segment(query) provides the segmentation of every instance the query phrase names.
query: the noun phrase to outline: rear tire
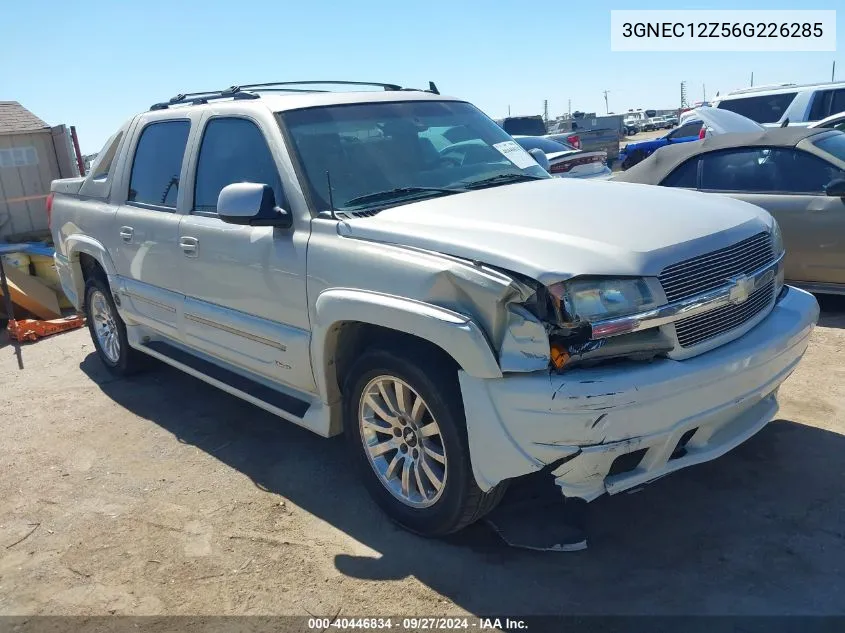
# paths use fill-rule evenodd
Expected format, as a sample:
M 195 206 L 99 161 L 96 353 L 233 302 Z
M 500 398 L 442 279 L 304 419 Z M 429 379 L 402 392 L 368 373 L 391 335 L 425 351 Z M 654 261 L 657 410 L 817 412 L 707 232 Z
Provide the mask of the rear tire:
M 95 276 L 88 279 L 85 289 L 85 310 L 87 323 L 91 337 L 100 359 L 110 372 L 119 376 L 131 375 L 147 366 L 147 356 L 130 347 L 128 343 L 125 324 L 118 313 L 108 283 L 99 277 Z
M 480 519 L 498 504 L 506 488 L 502 483 L 485 494 L 477 485 L 472 472 L 463 406 L 455 368 L 428 350 L 412 346 L 406 347 L 403 357 L 387 350 L 371 349 L 364 353 L 350 368 L 344 386 L 344 430 L 353 459 L 371 496 L 391 519 L 412 532 L 426 536 L 439 536 L 455 532 Z

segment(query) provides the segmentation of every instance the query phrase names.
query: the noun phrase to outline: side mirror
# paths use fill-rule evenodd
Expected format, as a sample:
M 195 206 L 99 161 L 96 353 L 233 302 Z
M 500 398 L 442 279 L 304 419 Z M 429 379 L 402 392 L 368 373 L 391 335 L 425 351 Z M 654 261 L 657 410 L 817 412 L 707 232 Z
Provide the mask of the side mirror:
M 528 152 L 541 167 L 547 171 L 550 169 L 550 164 L 548 158 L 544 152 L 537 148 L 528 150 Z
M 825 186 L 824 191 L 827 196 L 845 198 L 845 178 L 836 178 Z
M 272 188 L 264 184 L 244 182 L 230 184 L 223 188 L 218 196 L 217 207 L 217 212 L 220 219 L 227 223 L 240 225 L 261 226 L 271 226 L 283 228 L 289 228 L 292 224 L 292 217 L 289 211 L 276 206 L 275 196 Z

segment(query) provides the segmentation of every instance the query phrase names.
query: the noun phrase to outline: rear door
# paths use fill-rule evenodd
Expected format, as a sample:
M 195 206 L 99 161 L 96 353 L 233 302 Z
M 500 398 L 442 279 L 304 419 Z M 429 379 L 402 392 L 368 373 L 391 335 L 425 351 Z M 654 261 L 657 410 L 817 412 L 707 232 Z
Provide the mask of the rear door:
M 305 280 L 308 227 L 283 228 L 242 226 L 224 223 L 217 215 L 217 196 L 226 185 L 239 182 L 251 182 L 269 185 L 273 189 L 277 206 L 290 210 L 271 146 L 282 147 L 281 133 L 274 119 L 261 120 L 235 115 L 214 115 L 203 118 L 204 128 L 190 170 L 192 177 L 190 211 L 183 215 L 178 230 L 178 244 L 174 280 L 180 277 L 184 303 L 183 341 L 192 348 L 257 374 L 307 392 L 316 391 L 308 352 L 310 339 Z
M 702 191 L 729 193 L 733 197 L 763 207 L 777 219 L 783 234 L 786 251 L 786 279 L 795 282 L 822 283 L 845 283 L 845 205 L 840 198 L 826 196 L 823 189 L 833 178 L 845 176 L 839 169 L 819 158 L 796 148 L 747 148 L 707 154 L 701 158 L 700 187 Z
M 119 206 L 108 242 L 119 280 L 119 290 L 125 301 L 123 308 L 137 321 L 173 338 L 178 337 L 178 316 L 182 303 L 177 273 L 178 203 L 182 194 L 180 185 L 191 126 L 190 119 L 159 119 L 142 122 L 129 150 L 128 178 L 122 180 L 129 185 L 118 193 Z

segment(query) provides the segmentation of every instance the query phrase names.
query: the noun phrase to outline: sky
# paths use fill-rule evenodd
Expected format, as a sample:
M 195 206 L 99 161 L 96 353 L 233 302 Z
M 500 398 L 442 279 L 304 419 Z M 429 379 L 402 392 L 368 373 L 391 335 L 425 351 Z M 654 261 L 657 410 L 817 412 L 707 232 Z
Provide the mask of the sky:
M 752 71 L 755 85 L 782 82 L 804 83 L 830 80 L 832 62 L 836 60 L 836 78 L 845 81 L 845 56 L 840 34 L 837 53 L 678 53 L 610 52 L 610 10 L 615 9 L 837 9 L 837 33 L 845 34 L 845 7 L 840 0 L 816 0 L 810 3 L 779 0 L 640 1 L 586 2 L 567 0 L 551 3 L 492 0 L 427 0 L 418 3 L 399 0 L 202 0 L 129 0 L 106 2 L 44 0 L 4 1 L 0 14 L 0 100 L 16 100 L 50 124 L 76 125 L 83 153 L 95 153 L 124 120 L 178 93 L 220 89 L 234 84 L 313 79 L 364 80 L 424 87 L 433 79 L 442 93 L 468 100 L 494 118 L 512 114 L 541 114 L 546 99 L 551 117 L 567 112 L 569 99 L 574 111 L 605 112 L 604 91 L 611 111 L 621 112 L 631 108 L 658 109 L 679 107 L 681 81 L 685 81 L 690 102 L 728 90 L 749 86 Z

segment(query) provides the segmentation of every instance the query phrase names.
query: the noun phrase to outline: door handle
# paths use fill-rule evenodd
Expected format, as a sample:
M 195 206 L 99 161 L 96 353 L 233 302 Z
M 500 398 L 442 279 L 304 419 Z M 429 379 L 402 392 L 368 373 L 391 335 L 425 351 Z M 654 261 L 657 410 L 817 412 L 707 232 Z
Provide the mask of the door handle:
M 186 236 L 180 238 L 179 243 L 181 249 L 182 249 L 186 256 L 196 257 L 198 253 L 198 242 L 197 238 Z
M 134 230 L 132 227 L 127 226 L 123 226 L 120 230 L 120 236 L 124 242 L 129 243 L 132 241 Z

